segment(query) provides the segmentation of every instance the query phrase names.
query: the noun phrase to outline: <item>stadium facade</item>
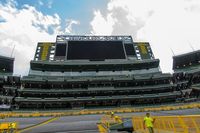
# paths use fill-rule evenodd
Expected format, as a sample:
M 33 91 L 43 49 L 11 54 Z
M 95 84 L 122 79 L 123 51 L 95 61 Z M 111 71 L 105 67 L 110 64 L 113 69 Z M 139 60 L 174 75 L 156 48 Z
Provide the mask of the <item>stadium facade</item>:
M 195 100 L 198 100 L 199 94 L 199 90 L 198 88 L 200 81 L 197 80 L 199 75 L 200 51 L 197 51 L 183 55 L 173 57 L 173 64 L 174 74 L 166 73 L 162 73 L 159 67 L 159 59 L 155 58 L 148 42 L 134 42 L 131 36 L 80 36 L 58 35 L 55 42 L 39 42 L 37 46 L 34 59 L 30 63 L 30 70 L 28 75 L 21 78 L 12 76 L 4 76 L 1 80 L 1 103 L 9 106 L 13 109 L 32 109 L 36 110 L 43 109 L 75 109 L 105 107 L 113 107 L 134 106 L 152 104 L 158 104 L 180 102 Z M 8 97 L 12 98 L 9 103 L 5 102 Z M 191 59 L 185 60 L 186 57 L 195 59 L 195 61 L 189 60 Z M 9 95 L 4 91 L 12 91 Z M 8 82 L 8 78 L 13 80 Z M 194 57 L 192 53 L 196 54 Z
M 21 87 L 20 86 L 20 77 L 17 77 L 13 76 L 14 58 L 7 57 L 3 56 L 0 56 L 0 109 L 10 109 L 13 104 L 14 98 L 16 96 L 17 88 Z

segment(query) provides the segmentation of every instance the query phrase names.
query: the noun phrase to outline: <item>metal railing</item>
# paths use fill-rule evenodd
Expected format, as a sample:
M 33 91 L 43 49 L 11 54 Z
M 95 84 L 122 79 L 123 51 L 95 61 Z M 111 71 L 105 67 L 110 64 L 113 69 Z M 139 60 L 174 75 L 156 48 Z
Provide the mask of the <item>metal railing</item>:
M 173 133 L 200 133 L 200 115 L 189 115 L 187 116 L 154 116 L 151 118 L 155 118 L 154 129 L 157 133 L 161 133 L 165 131 Z M 143 133 L 148 133 L 148 131 L 144 129 L 143 123 L 144 119 L 144 116 L 135 116 L 132 118 L 134 130 Z
M 101 109 L 87 109 L 77 110 L 73 110 L 65 111 L 67 110 L 59 111 L 51 111 L 47 112 L 41 111 L 20 112 L 21 111 L 15 112 L 16 111 L 10 112 L 11 111 L 0 112 L 0 120 L 1 118 L 16 117 L 38 117 L 55 116 L 53 117 L 59 116 L 63 116 L 80 115 L 97 114 L 104 114 L 108 113 L 112 111 L 116 113 L 124 113 L 139 112 L 143 112 L 160 111 L 178 110 L 186 109 L 199 108 L 200 108 L 200 103 L 188 103 L 190 104 L 167 105 L 163 106 L 141 107 L 137 107 L 135 108 L 131 107 L 127 108 L 123 107 L 119 108 Z
M 179 116 L 152 116 L 152 118 L 155 118 L 155 123 L 154 121 L 153 127 L 156 132 L 157 133 L 161 133 L 165 132 L 170 133 L 200 133 L 200 115 L 183 115 Z M 114 130 L 126 128 L 122 126 L 124 125 L 124 123 L 129 121 L 129 123 L 131 123 L 134 130 L 135 131 L 139 133 L 149 133 L 147 128 L 145 128 L 143 124 L 145 116 L 137 116 L 129 117 L 131 118 L 127 121 L 122 117 L 117 116 L 105 115 L 101 118 L 101 119 L 99 123 L 97 124 L 99 129 L 99 132 L 102 133 L 108 133 Z

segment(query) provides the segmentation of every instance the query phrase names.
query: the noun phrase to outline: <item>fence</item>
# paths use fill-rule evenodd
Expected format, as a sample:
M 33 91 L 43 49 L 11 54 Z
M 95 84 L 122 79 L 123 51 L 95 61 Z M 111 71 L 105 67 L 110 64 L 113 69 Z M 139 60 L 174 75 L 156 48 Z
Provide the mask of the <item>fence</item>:
M 154 129 L 157 133 L 161 133 L 165 131 L 171 132 L 174 133 L 200 133 L 200 115 L 191 115 L 187 116 L 155 116 L 151 118 L 155 118 Z M 147 129 L 146 131 L 145 129 L 144 131 L 143 122 L 144 117 L 142 116 L 135 116 L 132 118 L 133 124 L 133 126 L 135 130 L 140 132 L 141 133 L 148 133 Z
M 151 118 L 155 118 L 154 126 L 154 130 L 158 133 L 200 133 L 200 115 L 188 115 L 184 116 L 184 115 L 182 116 L 154 116 Z M 112 131 L 113 130 L 122 129 L 126 127 L 123 127 L 123 126 L 126 121 L 121 121 L 124 119 L 122 118 L 118 119 L 120 120 L 113 119 L 115 118 L 108 115 L 106 115 L 101 118 L 100 123 L 97 124 L 99 129 L 99 132 L 102 133 L 107 133 Z M 144 116 L 134 116 L 130 119 L 133 129 L 138 133 L 149 133 L 147 128 L 145 129 L 143 124 L 144 120 Z
M 63 111 L 65 110 L 58 112 L 24 112 L 4 112 L 0 113 L 0 118 L 11 117 L 39 117 L 52 116 L 56 117 L 57 116 L 63 116 L 80 115 L 97 114 L 105 114 L 112 111 L 118 113 L 125 113 L 138 112 L 155 111 L 163 111 L 174 110 L 189 109 L 196 108 L 200 108 L 200 103 L 189 103 L 191 104 L 176 105 L 160 106 L 150 107 L 132 108 L 121 108 L 103 109 L 94 109 L 88 110 L 90 109 L 78 110 L 80 111 L 75 110 Z

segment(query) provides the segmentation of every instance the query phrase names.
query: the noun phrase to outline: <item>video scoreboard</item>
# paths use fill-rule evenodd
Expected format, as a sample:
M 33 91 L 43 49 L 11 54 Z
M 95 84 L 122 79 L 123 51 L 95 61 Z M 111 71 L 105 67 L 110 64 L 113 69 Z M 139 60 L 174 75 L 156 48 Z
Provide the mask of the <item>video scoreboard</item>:
M 133 42 L 131 36 L 76 36 L 58 35 L 55 43 L 51 42 L 40 42 L 37 47 L 34 60 L 49 61 L 53 61 L 60 60 L 58 61 L 75 60 L 79 60 L 100 61 L 118 59 L 154 59 L 153 54 L 151 49 L 149 43 L 143 42 Z

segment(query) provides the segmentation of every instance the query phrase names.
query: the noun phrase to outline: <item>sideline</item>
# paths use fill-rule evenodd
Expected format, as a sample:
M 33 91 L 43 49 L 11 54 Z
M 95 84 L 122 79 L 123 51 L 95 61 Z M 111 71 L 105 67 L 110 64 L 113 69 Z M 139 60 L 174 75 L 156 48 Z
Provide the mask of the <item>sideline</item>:
M 28 130 L 30 130 L 37 127 L 48 124 L 49 123 L 58 119 L 60 117 L 55 117 L 51 118 L 47 120 L 37 124 L 27 127 L 24 128 L 19 130 L 19 133 L 22 133 Z

